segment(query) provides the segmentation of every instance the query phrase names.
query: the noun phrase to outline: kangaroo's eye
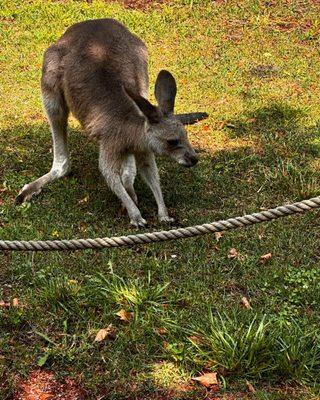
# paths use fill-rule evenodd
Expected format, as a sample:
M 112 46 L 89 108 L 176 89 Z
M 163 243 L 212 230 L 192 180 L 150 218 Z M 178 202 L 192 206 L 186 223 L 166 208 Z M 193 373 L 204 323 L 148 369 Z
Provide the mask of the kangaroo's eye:
M 179 140 L 177 139 L 170 139 L 168 140 L 167 141 L 168 145 L 172 147 L 174 147 L 178 146 L 179 142 Z

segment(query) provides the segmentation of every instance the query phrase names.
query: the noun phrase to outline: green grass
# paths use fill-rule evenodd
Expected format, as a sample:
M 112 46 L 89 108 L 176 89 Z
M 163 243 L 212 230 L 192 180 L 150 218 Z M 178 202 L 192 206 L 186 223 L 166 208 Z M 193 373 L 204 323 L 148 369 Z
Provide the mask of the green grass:
M 109 236 L 133 232 L 126 217 L 117 217 L 119 202 L 106 186 L 98 171 L 96 147 L 85 138 L 76 122 L 71 120 L 70 145 L 73 163 L 73 176 L 50 185 L 32 204 L 13 206 L 14 197 L 23 185 L 46 172 L 51 162 L 49 129 L 41 108 L 39 84 L 43 51 L 72 23 L 90 18 L 111 16 L 123 22 L 147 43 L 150 54 L 150 72 L 152 86 L 159 69 L 168 68 L 178 80 L 177 112 L 204 110 L 210 114 L 209 119 L 189 128 L 191 142 L 200 152 L 200 164 L 187 171 L 166 160 L 159 160 L 163 190 L 170 212 L 184 225 L 204 223 L 318 195 L 320 178 L 320 106 L 319 7 L 315 1 L 232 1 L 226 2 L 196 1 L 173 1 L 155 10 L 129 11 L 115 3 L 71 1 L 3 1 L 0 8 L 0 87 L 0 237 L 4 239 L 40 239 Z M 207 392 L 189 379 L 204 371 L 218 371 L 222 393 L 244 393 L 247 379 L 255 385 L 257 399 L 319 399 L 320 339 L 320 288 L 319 213 L 314 212 L 224 234 L 218 242 L 211 236 L 127 249 L 62 253 L 0 253 L 0 300 L 10 301 L 17 296 L 21 307 L 0 307 L 0 397 L 7 400 L 15 392 L 17 377 L 26 377 L 30 370 L 40 367 L 54 371 L 58 377 L 73 377 L 92 399 L 104 395 L 111 399 L 140 398 L 205 398 Z M 137 189 L 142 211 L 153 229 L 159 229 L 153 197 L 138 180 Z M 98 329 L 114 326 L 116 338 L 98 343 L 93 340 Z M 115 314 L 122 309 L 134 314 L 129 323 L 123 324 Z M 249 299 L 252 309 L 243 309 L 240 304 L 243 295 Z M 263 265 L 259 261 L 260 256 L 271 251 L 273 257 Z M 238 258 L 228 259 L 228 251 L 236 247 Z

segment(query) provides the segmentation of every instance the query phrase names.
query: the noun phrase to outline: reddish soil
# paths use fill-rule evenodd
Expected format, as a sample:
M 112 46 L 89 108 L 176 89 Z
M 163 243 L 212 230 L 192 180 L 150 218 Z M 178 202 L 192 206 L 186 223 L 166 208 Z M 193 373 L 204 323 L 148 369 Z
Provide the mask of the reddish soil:
M 73 380 L 67 378 L 63 381 L 56 380 L 53 373 L 40 370 L 35 370 L 30 373 L 29 377 L 18 385 L 18 390 L 14 400 L 85 400 L 85 392 L 79 388 Z
M 159 6 L 159 5 L 164 3 L 169 0 L 104 0 L 107 2 L 111 2 L 116 1 L 122 3 L 126 8 L 131 9 L 140 9 L 142 10 Z M 89 3 L 92 3 L 92 0 L 86 0 L 88 4 Z
M 126 8 L 133 9 L 144 9 L 156 7 L 165 2 L 167 0 L 155 0 L 157 1 L 151 0 L 118 0 L 123 3 Z

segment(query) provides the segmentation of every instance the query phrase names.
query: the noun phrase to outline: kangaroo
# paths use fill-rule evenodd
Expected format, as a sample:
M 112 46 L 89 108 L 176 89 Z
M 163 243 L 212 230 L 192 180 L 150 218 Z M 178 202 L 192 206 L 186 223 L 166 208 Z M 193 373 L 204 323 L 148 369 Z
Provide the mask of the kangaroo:
M 20 204 L 38 194 L 46 184 L 67 175 L 70 171 L 70 162 L 67 144 L 67 124 L 69 112 L 73 113 L 89 136 L 96 139 L 99 145 L 99 168 L 108 185 L 121 201 L 129 216 L 131 224 L 141 228 L 147 224 L 137 205 L 138 201 L 134 188 L 134 180 L 138 171 L 153 193 L 158 207 L 158 217 L 161 222 L 171 222 L 175 220 L 169 216 L 163 198 L 155 155 L 165 155 L 187 168 L 196 164 L 198 160 L 195 151 L 189 142 L 184 125 L 194 123 L 207 117 L 207 113 L 174 114 L 174 105 L 177 89 L 175 79 L 166 69 L 159 72 L 155 85 L 155 97 L 159 106 L 154 106 L 147 100 L 149 84 L 148 71 L 148 52 L 145 44 L 120 23 L 112 19 L 96 19 L 74 24 L 52 45 L 45 51 L 42 70 L 41 87 L 43 103 L 51 129 L 53 141 L 53 163 L 50 171 L 38 179 L 24 186 L 16 198 L 16 203 Z

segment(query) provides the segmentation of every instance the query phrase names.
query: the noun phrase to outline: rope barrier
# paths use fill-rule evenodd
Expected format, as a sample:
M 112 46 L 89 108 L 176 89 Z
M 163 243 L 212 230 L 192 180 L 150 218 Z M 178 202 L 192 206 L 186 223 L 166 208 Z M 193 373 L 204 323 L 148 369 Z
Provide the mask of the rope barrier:
M 98 249 L 136 245 L 147 244 L 204 235 L 210 233 L 235 229 L 252 225 L 264 222 L 299 213 L 303 213 L 315 209 L 320 208 L 320 196 L 288 205 L 281 206 L 268 210 L 242 216 L 200 225 L 164 231 L 137 234 L 117 237 L 88 239 L 58 240 L 34 241 L 23 241 L 13 240 L 15 241 L 0 240 L 0 250 L 5 251 L 65 251 L 91 249 Z

